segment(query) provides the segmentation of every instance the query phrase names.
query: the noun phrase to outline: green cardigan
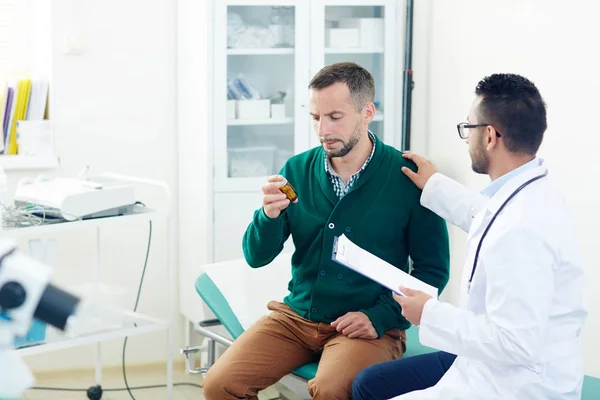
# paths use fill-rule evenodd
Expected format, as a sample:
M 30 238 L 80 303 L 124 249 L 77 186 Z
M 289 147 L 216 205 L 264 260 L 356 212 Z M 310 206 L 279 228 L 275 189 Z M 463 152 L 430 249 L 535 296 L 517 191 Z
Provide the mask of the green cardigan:
M 329 323 L 348 312 L 361 311 L 369 317 L 379 336 L 391 328 L 407 329 L 411 325 L 401 314 L 401 309 L 388 289 L 331 260 L 334 237 L 343 234 L 359 246 L 408 273 L 410 256 L 413 262 L 413 276 L 439 289 L 440 294 L 449 279 L 449 239 L 445 221 L 420 205 L 420 191 L 401 171 L 402 165 L 416 170 L 415 165 L 402 157 L 401 152 L 377 139 L 376 151 L 367 167 L 346 195 L 340 199 L 336 195 L 324 167 L 324 152 L 322 147 L 317 147 L 289 159 L 280 172 L 294 187 L 298 195 L 298 203 L 293 203 L 276 219 L 267 218 L 262 208 L 257 210 L 243 238 L 243 249 L 246 260 L 251 267 L 256 268 L 269 264 L 281 251 L 290 234 L 296 249 L 292 257 L 292 278 L 288 286 L 290 293 L 284 300 L 299 316 L 315 322 Z

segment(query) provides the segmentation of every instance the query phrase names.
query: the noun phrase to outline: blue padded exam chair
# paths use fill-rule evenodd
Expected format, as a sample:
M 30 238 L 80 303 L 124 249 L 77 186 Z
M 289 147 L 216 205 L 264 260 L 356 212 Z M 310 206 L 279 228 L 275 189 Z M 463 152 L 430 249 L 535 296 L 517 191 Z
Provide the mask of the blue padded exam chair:
M 208 351 L 208 363 L 209 367 L 214 361 L 214 343 L 216 342 L 227 346 L 232 343 L 228 339 L 220 337 L 208 329 L 211 325 L 222 324 L 235 341 L 244 331 L 243 328 L 230 307 L 229 304 L 210 277 L 206 274 L 202 274 L 197 280 L 195 285 L 197 292 L 205 303 L 219 320 L 202 322 L 195 330 L 202 335 L 211 339 Z M 406 357 L 435 351 L 436 350 L 421 345 L 418 339 L 418 328 L 413 326 L 407 332 L 407 351 L 404 356 Z M 316 374 L 318 363 L 311 363 L 302 366 L 293 371 L 292 375 L 307 381 L 313 378 Z
M 222 324 L 232 337 L 235 340 L 245 331 L 230 307 L 228 302 L 212 280 L 207 274 L 202 274 L 196 281 L 195 286 L 198 294 L 218 319 L 218 321 L 206 321 L 200 324 L 196 327 L 196 331 L 209 339 L 208 358 L 208 368 L 215 362 L 215 343 L 220 343 L 224 345 L 229 346 L 232 342 L 228 339 L 216 334 L 208 329 L 211 325 Z M 407 332 L 407 350 L 403 357 L 408 357 L 432 352 L 437 350 L 422 345 L 419 340 L 418 335 L 418 327 L 412 326 Z M 600 378 L 586 376 L 584 382 L 582 400 L 600 400 Z M 318 363 L 311 363 L 302 366 L 293 371 L 292 375 L 303 380 L 307 381 L 311 379 L 316 375 Z M 192 370 L 192 372 L 206 372 L 207 368 L 202 370 Z M 186 349 L 181 352 L 186 353 Z

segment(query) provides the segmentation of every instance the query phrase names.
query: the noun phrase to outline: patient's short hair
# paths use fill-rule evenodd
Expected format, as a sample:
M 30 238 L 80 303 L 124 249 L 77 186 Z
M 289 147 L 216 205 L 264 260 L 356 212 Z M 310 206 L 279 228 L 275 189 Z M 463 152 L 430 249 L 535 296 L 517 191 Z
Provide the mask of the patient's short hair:
M 374 101 L 375 89 L 374 79 L 370 73 L 364 68 L 352 62 L 340 62 L 322 68 L 312 79 L 309 85 L 309 89 L 320 90 L 339 82 L 344 83 L 348 86 L 352 100 L 359 112 L 368 103 Z

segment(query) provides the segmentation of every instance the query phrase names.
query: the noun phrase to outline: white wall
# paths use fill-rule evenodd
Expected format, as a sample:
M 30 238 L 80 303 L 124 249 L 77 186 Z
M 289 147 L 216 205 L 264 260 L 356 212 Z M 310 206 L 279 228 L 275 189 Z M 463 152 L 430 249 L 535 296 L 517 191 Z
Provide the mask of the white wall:
M 211 130 L 212 85 L 211 72 L 212 60 L 211 47 L 213 12 L 212 1 L 179 0 L 178 41 L 178 57 L 177 70 L 179 83 L 178 90 L 179 151 L 177 160 L 179 165 L 179 209 L 182 216 L 179 225 L 180 240 L 178 250 L 180 265 L 180 299 L 182 306 L 182 313 L 191 321 L 198 321 L 211 317 L 211 313 L 207 316 L 194 287 L 195 280 L 203 272 L 201 266 L 213 261 L 213 227 L 212 164 L 213 144 Z M 205 162 L 202 169 L 197 168 L 199 158 Z
M 547 103 L 548 129 L 539 155 L 547 161 L 552 177 L 562 186 L 574 213 L 587 275 L 587 296 L 591 312 L 584 331 L 584 357 L 587 374 L 600 376 L 600 347 L 596 338 L 600 335 L 600 293 L 597 288 L 600 278 L 598 257 L 595 253 L 600 215 L 596 212 L 598 189 L 594 183 L 600 173 L 597 151 L 600 141 L 595 121 L 600 105 L 597 94 L 600 90 L 600 53 L 594 50 L 594 38 L 600 37 L 600 27 L 596 20 L 600 7 L 598 2 L 578 0 L 567 3 L 556 0 L 513 0 L 500 2 L 489 0 L 418 0 L 415 16 L 415 64 L 429 72 L 416 79 L 420 71 L 415 70 L 415 97 L 419 106 L 414 116 L 413 135 L 426 135 L 426 140 L 420 140 L 421 147 L 443 172 L 471 187 L 480 189 L 488 180 L 472 173 L 466 145 L 458 137 L 455 126 L 466 118 L 477 82 L 486 75 L 498 72 L 520 73 L 535 82 Z M 452 301 L 457 301 L 458 280 L 464 260 L 465 235 L 456 229 L 451 229 L 452 279 L 445 296 Z
M 177 193 L 176 132 L 176 2 L 172 0 L 85 1 L 55 0 L 52 4 L 53 30 L 52 73 L 52 117 L 56 127 L 58 155 L 61 159 L 61 168 L 55 174 L 74 176 L 87 164 L 93 172 L 109 171 L 167 181 Z M 134 223 L 103 230 L 101 237 L 102 261 L 105 268 L 104 279 L 108 284 L 124 287 L 129 295 L 120 305 L 129 309 L 133 307 L 144 260 L 148 235 L 148 223 Z M 56 272 L 56 283 L 63 285 L 78 285 L 92 278 L 96 259 L 94 230 L 58 235 L 59 250 Z M 138 311 L 162 317 L 167 315 L 165 268 L 167 243 L 165 237 L 166 227 L 165 223 L 155 223 L 149 262 Z M 95 347 L 87 346 L 80 348 L 31 357 L 26 360 L 32 369 L 63 368 L 93 365 Z M 128 362 L 137 363 L 165 359 L 166 332 L 132 337 L 128 343 Z M 85 47 L 82 55 L 66 55 L 62 53 L 64 36 L 69 33 L 83 33 Z M 140 186 L 137 198 L 149 206 L 162 207 L 166 206 L 162 192 Z M 121 360 L 122 339 L 104 346 L 104 365 L 119 365 Z M 180 329 L 176 329 L 174 351 L 180 347 Z M 12 186 L 24 174 L 11 174 L 10 178 Z

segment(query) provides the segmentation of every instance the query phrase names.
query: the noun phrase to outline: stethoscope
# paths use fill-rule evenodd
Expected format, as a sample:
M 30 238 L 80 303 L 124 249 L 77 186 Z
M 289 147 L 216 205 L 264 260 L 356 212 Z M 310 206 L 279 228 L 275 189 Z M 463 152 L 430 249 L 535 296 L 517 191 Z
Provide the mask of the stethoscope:
M 507 198 L 494 215 L 483 233 L 476 250 L 475 256 L 471 273 L 468 284 L 468 292 L 470 291 L 471 285 L 476 269 L 480 251 L 482 246 L 483 241 L 492 225 L 505 206 L 508 204 L 513 197 L 530 184 L 548 175 L 548 171 L 545 171 L 544 173 L 529 180 L 524 183 L 519 187 Z

